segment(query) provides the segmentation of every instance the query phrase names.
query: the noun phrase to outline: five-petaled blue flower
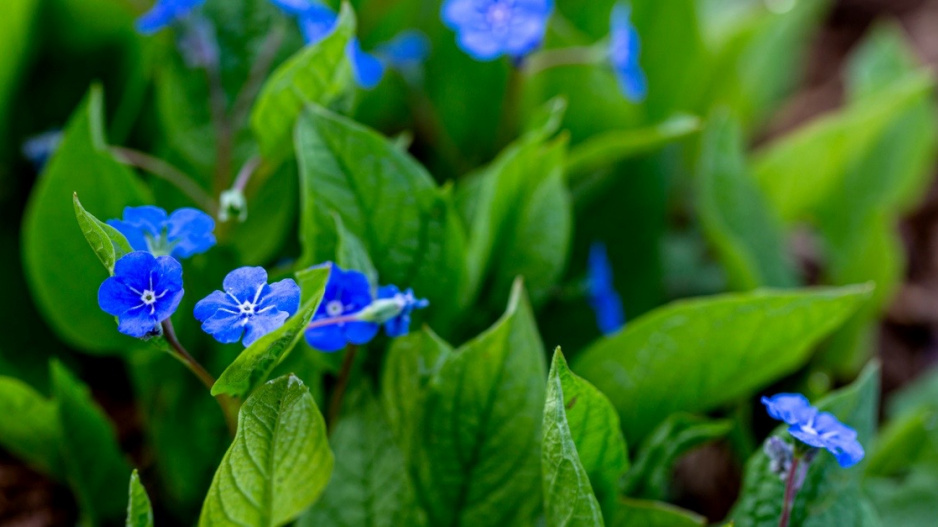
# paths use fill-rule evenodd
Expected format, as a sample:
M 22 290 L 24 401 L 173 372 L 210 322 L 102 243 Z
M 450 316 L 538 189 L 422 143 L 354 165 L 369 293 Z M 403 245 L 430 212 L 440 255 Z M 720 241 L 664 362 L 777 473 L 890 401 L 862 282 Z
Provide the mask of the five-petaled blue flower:
M 373 299 L 368 279 L 363 273 L 352 270 L 346 271 L 331 263 L 327 263 L 332 269 L 320 304 L 305 334 L 306 339 L 310 346 L 324 352 L 333 352 L 344 348 L 348 343 L 360 345 L 365 344 L 375 337 L 379 328 L 378 323 L 357 320 L 355 315 L 371 305 Z
M 634 102 L 643 101 L 647 94 L 647 81 L 644 73 L 639 63 L 640 49 L 640 38 L 635 28 L 630 21 L 631 9 L 625 4 L 616 4 L 612 12 L 609 51 L 609 55 L 620 89 L 627 99 Z
M 142 34 L 147 35 L 155 33 L 166 27 L 189 14 L 192 10 L 204 4 L 205 0 L 157 0 L 157 3 L 147 12 L 137 19 L 136 24 L 137 31 Z
M 458 33 L 457 40 L 460 47 L 476 60 L 490 60 L 505 54 L 518 60 L 535 50 L 542 42 L 553 7 L 553 0 L 446 0 L 442 7 L 442 19 L 447 26 Z
M 811 405 L 803 395 L 797 394 L 782 393 L 769 398 L 763 396 L 762 401 L 771 417 L 789 424 L 788 432 L 794 437 L 812 447 L 825 449 L 834 454 L 840 466 L 846 468 L 857 464 L 865 455 L 863 448 L 857 439 L 857 434 L 855 430 L 843 424 L 832 414 L 820 411 Z
M 598 327 L 605 336 L 616 332 L 625 325 L 625 315 L 621 299 L 614 287 L 612 270 L 605 246 L 601 243 L 594 243 L 590 249 L 588 264 L 588 300 L 596 315 Z
M 107 313 L 118 317 L 118 329 L 121 333 L 134 337 L 141 338 L 158 334 L 158 326 L 175 312 L 184 294 L 182 279 L 182 265 L 170 256 L 155 256 L 143 250 L 127 254 L 117 261 L 114 268 L 114 275 L 104 281 L 98 290 L 98 302 L 101 309 Z
M 228 273 L 223 282 L 223 291 L 215 291 L 197 303 L 194 310 L 194 315 L 202 324 L 202 329 L 221 343 L 235 343 L 243 337 L 243 346 L 249 346 L 260 338 L 282 326 L 288 318 L 297 312 L 300 302 L 300 288 L 293 279 L 286 279 L 267 285 L 268 274 L 262 267 L 243 267 Z
M 178 209 L 168 216 L 165 210 L 153 206 L 125 207 L 123 220 L 108 220 L 107 223 L 123 234 L 134 249 L 138 251 L 148 251 L 156 255 L 170 255 L 176 258 L 186 258 L 206 251 L 217 243 L 213 232 L 215 224 L 212 218 L 199 210 L 191 208 Z
M 408 289 L 402 293 L 398 287 L 393 285 L 381 286 L 378 291 L 378 299 L 389 299 L 396 302 L 398 311 L 396 315 L 384 322 L 385 331 L 389 337 L 398 337 L 406 335 L 409 331 L 411 319 L 411 313 L 416 309 L 423 309 L 429 306 L 429 301 L 425 299 L 419 299 L 415 297 L 412 289 Z

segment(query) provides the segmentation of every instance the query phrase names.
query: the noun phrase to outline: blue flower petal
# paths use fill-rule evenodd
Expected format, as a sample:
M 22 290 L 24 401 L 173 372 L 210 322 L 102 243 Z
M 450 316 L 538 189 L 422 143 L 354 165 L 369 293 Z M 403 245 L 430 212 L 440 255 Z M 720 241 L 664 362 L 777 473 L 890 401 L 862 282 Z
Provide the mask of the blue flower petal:
M 242 267 L 231 272 L 226 276 L 223 282 L 223 286 L 224 292 L 236 298 L 241 302 L 249 301 L 254 302 L 259 300 L 264 288 L 267 284 L 267 271 L 261 267 Z
M 201 327 L 204 332 L 212 336 L 217 341 L 221 343 L 226 344 L 238 342 L 241 338 L 245 328 L 240 315 L 237 311 L 233 313 L 227 309 L 221 309 L 212 313 L 204 319 L 200 319 L 202 323 Z
M 640 38 L 630 19 L 631 11 L 629 7 L 620 3 L 613 7 L 610 25 L 610 40 L 609 55 L 620 89 L 626 98 L 634 102 L 641 102 L 647 95 L 647 79 L 639 63 L 640 49 Z
M 291 15 L 301 15 L 314 6 L 314 4 L 308 0 L 271 0 L 271 2 L 285 13 Z
M 115 263 L 114 272 L 114 276 L 127 286 L 142 292 L 150 286 L 151 272 L 157 265 L 156 257 L 145 251 L 135 251 L 124 256 Z
M 353 38 L 349 43 L 347 51 L 351 62 L 353 73 L 357 83 L 363 88 L 368 89 L 373 88 L 379 84 L 384 74 L 384 65 L 374 56 L 363 51 L 357 38 Z
M 101 309 L 105 312 L 113 316 L 118 316 L 128 311 L 141 303 L 139 295 L 133 292 L 123 283 L 117 277 L 109 277 L 100 286 L 98 292 L 98 302 Z
M 430 42 L 427 36 L 417 30 L 408 30 L 399 34 L 393 39 L 379 46 L 375 53 L 392 68 L 403 69 L 415 67 L 425 60 L 430 52 Z
M 792 425 L 808 421 L 816 416 L 817 411 L 802 394 L 791 393 L 781 393 L 770 398 L 766 397 L 762 397 L 761 401 L 766 407 L 768 414 L 774 419 L 782 421 Z
M 852 466 L 859 462 L 865 455 L 864 449 L 857 439 L 856 431 L 838 420 L 835 416 L 827 412 L 820 412 L 808 402 L 804 396 L 799 394 L 779 394 L 770 398 L 763 397 L 762 402 L 766 405 L 769 415 L 790 424 L 788 431 L 793 437 L 812 447 L 826 449 L 834 455 L 841 466 L 845 468 Z
M 612 267 L 605 246 L 597 242 L 591 246 L 588 258 L 588 275 L 587 279 L 588 293 L 588 301 L 596 316 L 597 324 L 602 334 L 609 335 L 619 331 L 626 323 L 624 308 L 620 297 L 614 286 Z
M 187 258 L 195 254 L 203 253 L 215 245 L 216 241 L 213 231 L 215 227 L 215 222 L 211 217 L 203 212 L 193 208 L 182 208 L 173 212 L 166 222 L 167 240 L 173 247 L 172 256 L 179 258 Z
M 316 44 L 332 32 L 336 25 L 338 17 L 336 13 L 327 7 L 322 5 L 317 4 L 312 6 L 301 14 L 298 20 L 302 34 L 307 45 L 311 45 Z
M 553 2 L 549 0 L 447 0 L 440 9 L 443 23 L 458 33 L 457 42 L 464 51 L 477 60 L 490 60 L 502 55 L 508 55 L 518 60 L 540 46 L 553 8 Z
M 285 279 L 269 285 L 269 291 L 258 305 L 259 310 L 272 306 L 278 311 L 286 312 L 290 317 L 297 312 L 300 304 L 301 290 L 294 280 L 290 279 Z
M 180 264 L 169 256 L 155 257 L 148 252 L 138 251 L 124 256 L 115 264 L 114 275 L 103 282 L 99 289 L 98 296 L 99 307 L 107 313 L 118 317 L 118 329 L 121 333 L 140 338 L 150 335 L 154 332 L 154 328 L 173 314 L 177 308 L 184 294 L 182 286 L 182 269 Z
M 345 336 L 349 343 L 360 345 L 368 344 L 377 334 L 380 327 L 376 324 L 367 322 L 349 322 L 344 324 L 344 330 Z
M 138 307 L 122 314 L 119 318 L 118 331 L 123 334 L 137 338 L 143 338 L 156 332 L 156 328 L 159 322 L 154 319 L 146 308 Z
M 203 4 L 206 0 L 159 0 L 152 9 L 137 19 L 136 24 L 137 31 L 145 35 L 153 34 L 186 16 L 195 8 Z
M 327 352 L 334 352 L 343 349 L 346 345 L 346 341 L 344 331 L 337 325 L 328 325 L 305 330 L 305 337 L 308 344 L 312 347 L 320 351 Z
M 243 341 L 243 346 L 249 346 L 265 335 L 281 327 L 286 321 L 290 317 L 290 313 L 283 311 L 273 311 L 261 315 L 257 315 L 251 318 L 246 326 L 246 330 Z

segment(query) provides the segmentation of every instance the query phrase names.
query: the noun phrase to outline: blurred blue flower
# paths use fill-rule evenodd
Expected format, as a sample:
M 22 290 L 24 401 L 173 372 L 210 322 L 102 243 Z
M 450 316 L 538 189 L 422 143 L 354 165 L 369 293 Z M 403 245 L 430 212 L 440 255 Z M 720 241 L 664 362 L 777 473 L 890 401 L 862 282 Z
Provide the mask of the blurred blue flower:
M 375 50 L 375 55 L 383 62 L 392 68 L 400 70 L 410 70 L 420 66 L 429 56 L 431 45 L 427 36 L 416 30 L 408 30 L 400 33 L 395 38 L 380 45 Z
M 631 8 L 621 3 L 614 6 L 611 17 L 611 25 L 609 55 L 620 89 L 627 99 L 634 102 L 643 101 L 647 94 L 647 81 L 644 73 L 639 63 L 640 49 L 640 38 L 635 28 L 630 21 Z
M 820 411 L 811 405 L 803 395 L 797 394 L 782 393 L 769 398 L 764 396 L 761 401 L 766 407 L 769 415 L 790 425 L 788 432 L 795 438 L 812 447 L 825 449 L 834 454 L 840 466 L 846 468 L 857 464 L 866 454 L 858 441 L 856 431 L 838 421 L 836 417 L 829 413 Z
M 24 157 L 31 162 L 37 171 L 41 171 L 57 149 L 62 139 L 64 133 L 60 130 L 51 130 L 29 138 L 23 144 L 21 149 Z
M 118 331 L 129 336 L 141 338 L 158 334 L 160 323 L 170 317 L 176 310 L 183 296 L 182 265 L 170 256 L 155 256 L 145 251 L 137 251 L 124 256 L 116 262 L 113 275 L 104 281 L 98 290 L 98 304 L 103 311 L 118 318 Z
M 553 0 L 446 0 L 442 7 L 442 19 L 447 26 L 457 32 L 457 40 L 460 48 L 477 60 L 490 60 L 505 54 L 517 60 L 534 51 L 542 42 L 553 7 Z
M 378 291 L 378 298 L 382 300 L 391 300 L 396 304 L 394 314 L 391 318 L 387 319 L 384 323 L 385 330 L 388 336 L 393 338 L 406 335 L 409 331 L 411 319 L 411 313 L 416 309 L 423 309 L 429 306 L 429 301 L 425 299 L 419 299 L 415 297 L 412 289 L 408 289 L 402 293 L 397 286 L 391 285 L 380 287 Z
M 243 333 L 243 345 L 247 347 L 265 335 L 281 327 L 289 317 L 297 312 L 300 302 L 300 289 L 294 280 L 286 279 L 267 285 L 268 274 L 262 267 L 243 267 L 228 273 L 223 282 L 223 291 L 215 291 L 197 303 L 194 310 L 195 318 L 202 322 L 202 329 L 221 343 L 234 343 L 241 339 Z
M 591 246 L 588 261 L 588 274 L 587 278 L 588 300 L 595 313 L 600 331 L 605 335 L 610 335 L 620 330 L 625 324 L 625 316 L 621 298 L 615 289 L 612 270 L 605 245 L 597 242 Z
M 322 300 L 305 334 L 306 339 L 311 347 L 324 352 L 333 352 L 344 348 L 348 343 L 360 345 L 368 342 L 375 337 L 379 328 L 378 323 L 357 320 L 356 315 L 372 304 L 371 287 L 367 278 L 363 273 L 351 270 L 347 271 L 331 263 L 327 263 L 331 270 Z
M 157 0 L 156 4 L 147 12 L 137 19 L 136 24 L 137 31 L 145 35 L 149 35 L 157 32 L 189 14 L 194 9 L 204 4 L 205 0 Z
M 156 255 L 170 255 L 176 258 L 186 258 L 206 251 L 217 243 L 213 233 L 215 222 L 210 216 L 194 208 L 186 208 L 178 209 L 168 216 L 165 210 L 154 206 L 125 207 L 123 220 L 108 219 L 107 223 L 122 233 L 134 249 L 140 251 L 148 251 Z

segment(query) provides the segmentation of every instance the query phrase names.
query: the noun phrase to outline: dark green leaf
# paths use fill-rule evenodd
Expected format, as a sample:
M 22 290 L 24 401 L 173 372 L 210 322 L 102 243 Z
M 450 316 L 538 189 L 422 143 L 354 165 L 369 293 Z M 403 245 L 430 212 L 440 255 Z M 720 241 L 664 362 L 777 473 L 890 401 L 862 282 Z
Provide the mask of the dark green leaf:
M 627 439 L 632 442 L 640 441 L 671 413 L 679 411 L 704 411 L 746 395 L 796 369 L 807 360 L 814 345 L 833 330 L 868 298 L 871 289 L 867 286 L 785 292 L 769 290 L 677 302 L 654 311 L 632 322 L 620 333 L 601 340 L 582 353 L 574 363 L 574 369 L 608 396 L 619 412 Z
M 199 522 L 200 527 L 239 525 L 258 527 L 276 527 L 292 521 L 319 498 L 331 476 L 334 459 L 327 440 L 324 420 L 307 388 L 294 376 L 285 376 L 264 384 L 246 401 L 239 414 L 238 431 L 215 476 L 205 501 Z
M 154 527 L 154 520 L 150 500 L 145 489 L 140 481 L 137 470 L 134 470 L 131 475 L 129 490 L 129 498 L 127 510 L 127 514 L 126 527 Z
M 7 417 L 0 420 L 0 445 L 7 450 L 41 472 L 53 477 L 61 478 L 63 474 L 62 460 L 60 452 L 61 434 L 55 401 L 47 399 L 23 382 L 11 377 L 0 377 L 0 414 Z
M 364 273 L 374 289 L 378 286 L 378 274 L 362 242 L 352 233 L 345 228 L 340 215 L 333 213 L 337 238 L 335 263 L 344 269 L 353 269 Z
M 64 465 L 66 478 L 75 494 L 84 517 L 93 523 L 111 519 L 123 518 L 126 508 L 126 483 L 130 477 L 131 471 L 117 442 L 114 428 L 104 413 L 92 398 L 86 386 L 57 361 L 52 361 L 51 366 L 51 377 L 52 391 L 63 440 L 59 443 Z
M 663 500 L 668 497 L 674 465 L 684 453 L 703 443 L 717 439 L 727 434 L 733 426 L 729 421 L 715 421 L 683 413 L 678 413 L 671 416 L 664 422 L 644 441 L 634 464 L 624 480 L 623 493 L 628 496 L 650 499 Z
M 900 481 L 879 478 L 871 479 L 865 482 L 864 489 L 872 502 L 881 519 L 881 525 L 886 526 L 917 527 L 931 527 L 938 516 L 938 477 L 933 466 L 929 470 L 921 467 Z
M 133 340 L 118 333 L 113 318 L 100 310 L 97 304 L 97 290 L 107 274 L 86 241 L 76 221 L 72 201 L 74 194 L 80 195 L 84 205 L 105 218 L 121 217 L 124 206 L 145 204 L 148 200 L 145 190 L 128 169 L 114 160 L 107 150 L 103 127 L 103 96 L 100 88 L 93 88 L 85 101 L 75 113 L 66 129 L 64 139 L 32 192 L 23 225 L 23 257 L 26 274 L 36 302 L 53 329 L 69 344 L 90 352 L 114 352 L 126 349 Z
M 681 509 L 668 503 L 623 498 L 619 500 L 618 514 L 608 523 L 612 527 L 704 527 L 707 523 L 705 518 L 692 512 Z
M 705 232 L 713 245 L 726 270 L 733 289 L 748 290 L 762 286 L 786 288 L 795 286 L 798 280 L 794 263 L 787 253 L 785 236 L 779 221 L 750 175 L 745 156 L 745 147 L 739 125 L 725 112 L 712 115 L 702 141 L 697 184 L 698 213 Z
M 838 526 L 866 526 L 868 521 L 860 487 L 860 478 L 863 472 L 863 464 L 847 469 L 841 468 L 830 453 L 821 450 L 809 468 L 804 485 L 796 496 L 792 509 L 791 524 L 807 527 Z M 775 527 L 779 523 L 785 486 L 780 477 L 771 471 L 768 456 L 760 450 L 750 458 L 746 466 L 741 497 L 731 515 L 738 527 Z M 861 444 L 868 450 L 875 430 L 879 392 L 879 366 L 873 365 L 867 367 L 858 379 L 850 386 L 832 394 L 817 404 L 819 409 L 833 413 L 840 421 L 856 430 Z M 787 425 L 777 427 L 773 434 L 791 441 L 786 431 Z
M 220 376 L 212 388 L 212 395 L 224 394 L 242 398 L 248 395 L 253 389 L 266 380 L 270 373 L 293 349 L 303 336 L 305 330 L 319 305 L 331 270 L 324 267 L 300 271 L 297 275 L 297 282 L 301 286 L 303 302 L 298 311 L 279 328 L 263 337 L 244 350 Z
M 76 192 L 73 196 L 73 203 L 77 220 L 86 240 L 104 267 L 112 274 L 115 262 L 123 256 L 133 251 L 128 241 L 119 231 L 94 217 L 83 208 Z

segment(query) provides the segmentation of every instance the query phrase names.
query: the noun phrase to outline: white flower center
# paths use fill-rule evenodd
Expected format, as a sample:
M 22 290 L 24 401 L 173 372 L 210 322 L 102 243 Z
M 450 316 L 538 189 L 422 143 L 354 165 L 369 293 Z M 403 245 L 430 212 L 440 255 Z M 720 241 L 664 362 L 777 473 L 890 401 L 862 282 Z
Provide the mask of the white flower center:
M 327 314 L 331 317 L 336 317 L 342 315 L 344 311 L 344 307 L 340 300 L 333 300 L 328 302 L 326 306 L 326 310 Z
M 496 2 L 490 6 L 486 14 L 486 18 L 489 23 L 494 26 L 503 26 L 508 22 L 511 16 L 511 5 L 507 2 Z

